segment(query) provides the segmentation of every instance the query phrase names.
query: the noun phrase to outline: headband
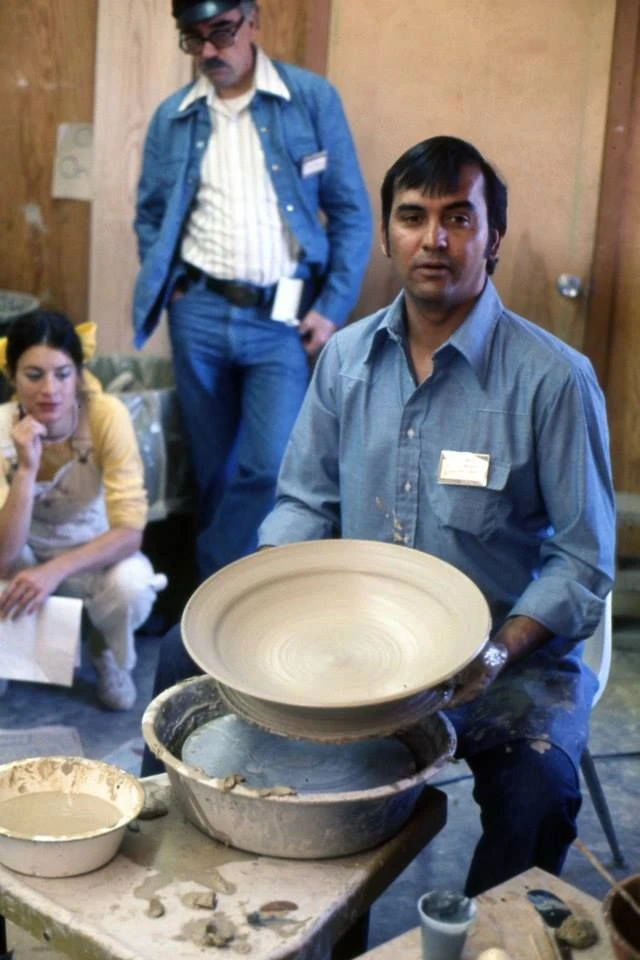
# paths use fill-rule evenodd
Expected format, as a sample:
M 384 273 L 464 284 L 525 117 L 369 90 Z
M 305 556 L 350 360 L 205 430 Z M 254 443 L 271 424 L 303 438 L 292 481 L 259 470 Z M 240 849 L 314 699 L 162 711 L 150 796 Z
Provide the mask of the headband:
M 75 326 L 74 329 L 80 340 L 81 344 L 84 363 L 92 359 L 96 350 L 96 336 L 97 328 L 95 323 L 85 322 Z M 8 375 L 7 364 L 7 336 L 0 338 L 0 373 L 6 376 Z

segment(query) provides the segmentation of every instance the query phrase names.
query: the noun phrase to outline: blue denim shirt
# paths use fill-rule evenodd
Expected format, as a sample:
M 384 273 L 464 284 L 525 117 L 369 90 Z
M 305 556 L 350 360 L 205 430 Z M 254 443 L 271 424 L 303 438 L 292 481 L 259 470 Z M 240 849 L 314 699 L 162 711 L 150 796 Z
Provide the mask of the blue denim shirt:
M 555 635 L 541 649 L 503 673 L 506 681 L 530 671 L 518 686 L 517 698 L 502 725 L 494 723 L 503 684 L 499 682 L 473 708 L 485 718 L 471 734 L 477 742 L 515 734 L 548 738 L 558 718 L 539 706 L 564 699 L 573 716 L 565 731 L 552 734 L 575 759 L 583 744 L 590 701 L 595 685 L 576 657 L 570 654 L 578 640 L 590 634 L 598 623 L 613 577 L 615 522 L 604 399 L 589 360 L 550 334 L 504 308 L 490 280 L 467 319 L 434 354 L 432 375 L 417 386 L 406 357 L 403 295 L 390 306 L 334 335 L 322 352 L 281 467 L 276 506 L 258 532 L 261 545 L 340 536 L 395 542 L 436 555 L 465 572 L 482 590 L 490 605 L 495 631 L 509 615 L 528 615 L 544 625 Z M 487 486 L 446 485 L 438 482 L 438 467 L 443 449 L 490 455 Z M 547 691 L 545 684 L 567 680 L 573 691 Z M 524 700 L 541 708 L 537 713 L 523 707 Z M 582 721 L 575 717 L 578 700 L 582 703 Z
M 372 243 L 372 223 L 370 205 L 345 115 L 337 92 L 326 80 L 307 71 L 274 61 L 276 68 L 291 94 L 290 100 L 257 90 L 249 106 L 260 139 L 281 212 L 302 250 L 296 276 L 315 279 L 318 293 L 311 307 L 341 326 L 356 302 Z M 154 329 L 170 295 L 177 268 L 182 231 L 198 189 L 202 157 L 213 128 L 205 99 L 198 100 L 182 111 L 178 109 L 190 85 L 173 94 L 159 106 L 149 126 L 144 149 L 142 171 L 138 187 L 135 227 L 141 265 L 134 292 L 133 314 L 135 346 L 141 347 Z M 327 169 L 312 176 L 302 177 L 302 160 L 321 151 L 327 151 Z

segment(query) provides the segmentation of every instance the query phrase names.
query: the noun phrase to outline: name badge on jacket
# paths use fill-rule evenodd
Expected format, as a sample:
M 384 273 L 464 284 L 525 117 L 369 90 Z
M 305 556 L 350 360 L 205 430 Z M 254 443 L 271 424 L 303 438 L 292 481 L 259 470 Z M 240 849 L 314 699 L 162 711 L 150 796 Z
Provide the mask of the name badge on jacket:
M 486 487 L 488 482 L 488 475 L 490 460 L 490 454 L 458 451 L 442 450 L 440 457 L 438 469 L 438 483 L 445 484 Z
M 303 179 L 325 171 L 327 167 L 328 161 L 327 151 L 321 151 L 304 157 L 301 164 L 301 174 Z

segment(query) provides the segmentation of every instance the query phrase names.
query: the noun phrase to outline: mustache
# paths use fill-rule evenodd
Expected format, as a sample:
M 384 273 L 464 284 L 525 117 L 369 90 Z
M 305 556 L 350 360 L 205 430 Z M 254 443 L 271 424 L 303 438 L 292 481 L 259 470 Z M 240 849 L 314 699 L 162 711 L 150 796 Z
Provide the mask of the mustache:
M 200 67 L 201 71 L 205 71 L 210 69 L 214 69 L 220 67 L 224 67 L 227 65 L 225 61 L 218 57 L 211 57 L 206 59 L 201 62 Z

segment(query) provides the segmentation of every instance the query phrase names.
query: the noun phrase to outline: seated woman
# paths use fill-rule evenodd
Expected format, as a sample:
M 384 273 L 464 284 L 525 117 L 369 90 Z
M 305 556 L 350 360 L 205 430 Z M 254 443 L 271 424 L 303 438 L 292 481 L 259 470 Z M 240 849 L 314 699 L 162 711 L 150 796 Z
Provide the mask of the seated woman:
M 0 578 L 9 581 L 0 595 L 0 618 L 16 617 L 36 611 L 52 593 L 81 598 L 90 624 L 90 655 L 97 674 L 97 696 L 109 710 L 130 710 L 137 697 L 132 672 L 136 660 L 134 632 L 148 617 L 158 590 L 167 585 L 164 575 L 156 575 L 149 561 L 140 551 L 147 507 L 143 479 L 143 468 L 128 411 L 116 397 L 103 393 L 97 380 L 83 369 L 83 360 L 94 354 L 95 326 L 87 323 L 75 328 L 65 316 L 54 312 L 40 311 L 13 324 L 5 344 L 0 345 L 0 367 L 14 385 L 16 401 L 0 405 Z

